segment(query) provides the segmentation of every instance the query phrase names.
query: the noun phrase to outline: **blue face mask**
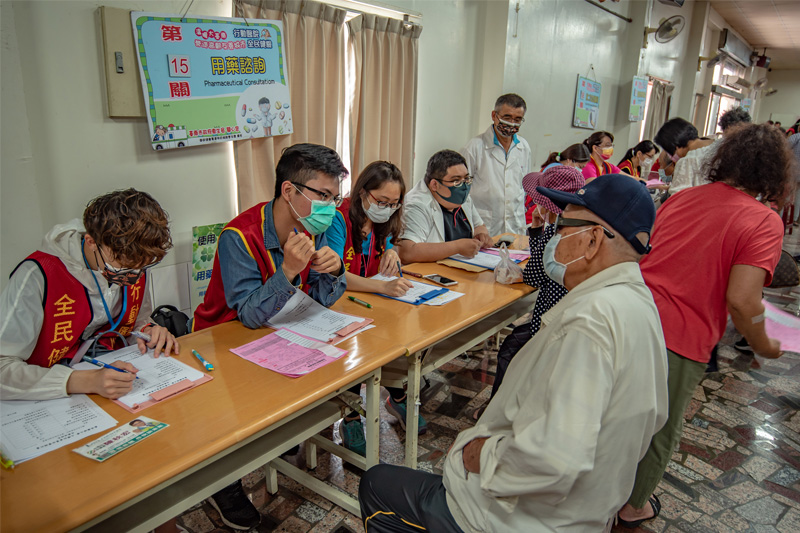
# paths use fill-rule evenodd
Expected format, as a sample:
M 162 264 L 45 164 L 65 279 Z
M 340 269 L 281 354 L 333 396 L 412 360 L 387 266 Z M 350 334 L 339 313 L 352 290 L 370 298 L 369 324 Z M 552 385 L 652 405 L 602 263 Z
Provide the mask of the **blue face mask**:
M 292 210 L 306 230 L 313 235 L 318 235 L 324 233 L 330 226 L 334 219 L 336 211 L 336 207 L 334 203 L 317 200 L 311 200 L 295 186 L 296 189 L 307 199 L 311 202 L 311 210 L 308 216 L 301 217 L 290 202 L 289 205 Z
M 446 201 L 454 204 L 461 205 L 465 202 L 469 194 L 471 188 L 471 184 L 464 183 L 459 187 L 452 186 L 448 186 L 440 182 L 439 183 L 444 186 L 450 191 L 450 196 L 446 198 L 442 196 L 440 197 Z
M 554 281 L 560 285 L 564 286 L 564 280 L 566 272 L 567 266 L 580 260 L 585 258 L 585 255 L 573 260 L 566 264 L 558 262 L 555 257 L 556 250 L 559 243 L 562 240 L 592 229 L 593 228 L 587 228 L 564 237 L 557 233 L 549 240 L 543 252 L 543 267 L 546 274 Z

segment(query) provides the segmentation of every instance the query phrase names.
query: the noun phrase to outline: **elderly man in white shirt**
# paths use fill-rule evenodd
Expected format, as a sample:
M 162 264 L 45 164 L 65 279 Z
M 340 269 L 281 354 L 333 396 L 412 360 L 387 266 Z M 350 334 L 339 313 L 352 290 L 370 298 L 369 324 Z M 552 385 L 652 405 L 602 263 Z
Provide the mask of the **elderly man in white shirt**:
M 362 476 L 359 496 L 366 532 L 434 531 L 439 532 L 550 531 L 597 532 L 606 527 L 626 500 L 634 479 L 637 464 L 646 451 L 651 438 L 663 425 L 667 416 L 667 355 L 658 312 L 636 262 L 649 248 L 649 234 L 655 219 L 655 209 L 645 186 L 623 175 L 600 176 L 575 193 L 540 188 L 536 189 L 565 211 L 556 221 L 557 232 L 546 247 L 543 260 L 546 273 L 570 292 L 542 317 L 542 328 L 511 363 L 505 383 L 474 427 L 458 435 L 444 463 L 444 477 L 390 465 L 377 465 Z
M 470 194 L 472 178 L 468 173 L 466 162 L 461 154 L 452 150 L 440 150 L 429 159 L 424 180 L 418 183 L 405 197 L 404 210 L 404 232 L 396 249 L 403 263 L 422 262 L 433 262 L 458 254 L 468 257 L 474 257 L 480 248 L 492 246 L 492 241 L 481 217 L 475 208 Z
M 522 178 L 531 171 L 531 149 L 527 141 L 517 134 L 523 122 L 527 107 L 525 101 L 518 94 L 504 94 L 498 98 L 491 114 L 493 122 L 485 132 L 471 139 L 464 147 L 461 152 L 466 159 L 468 168 L 474 179 L 472 195 L 476 208 L 485 222 L 490 234 L 495 235 L 507 232 L 523 235 L 526 224 L 524 202 L 525 194 L 522 187 Z

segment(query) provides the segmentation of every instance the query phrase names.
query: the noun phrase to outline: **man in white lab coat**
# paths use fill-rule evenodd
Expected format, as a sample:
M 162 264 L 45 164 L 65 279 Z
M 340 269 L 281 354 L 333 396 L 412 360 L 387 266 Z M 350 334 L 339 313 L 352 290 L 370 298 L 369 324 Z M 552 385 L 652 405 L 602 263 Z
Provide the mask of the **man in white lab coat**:
M 468 169 L 474 180 L 471 193 L 476 209 L 485 223 L 490 235 L 494 236 L 507 232 L 523 234 L 525 226 L 524 192 L 522 186 L 522 178 L 531 171 L 531 149 L 527 141 L 517 134 L 523 122 L 527 107 L 525 101 L 518 94 L 504 94 L 498 98 L 492 113 L 492 125 L 482 134 L 471 139 L 461 151 L 467 162 Z
M 542 327 L 510 363 L 506 380 L 474 427 L 460 432 L 445 460 L 442 476 L 392 465 L 377 465 L 363 475 L 358 497 L 367 533 L 434 531 L 438 533 L 542 531 L 600 532 L 628 497 L 639 459 L 644 455 L 653 436 L 667 419 L 667 354 L 658 311 L 638 267 L 638 259 L 649 250 L 649 237 L 656 211 L 646 187 L 624 175 L 603 175 L 574 193 L 542 188 L 536 189 L 564 211 L 556 221 L 556 233 L 542 254 L 545 273 L 570 292 L 542 317 Z

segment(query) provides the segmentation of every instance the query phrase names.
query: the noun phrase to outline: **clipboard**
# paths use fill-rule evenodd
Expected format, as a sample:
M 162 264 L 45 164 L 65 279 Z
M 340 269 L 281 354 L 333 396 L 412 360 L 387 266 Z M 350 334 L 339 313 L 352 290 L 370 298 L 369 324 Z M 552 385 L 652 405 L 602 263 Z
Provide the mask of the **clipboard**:
M 447 258 L 449 259 L 438 260 L 437 263 L 446 266 L 456 268 L 467 271 L 476 273 L 483 272 L 489 270 L 488 268 L 459 261 Z
M 429 300 L 434 298 L 449 291 L 448 288 L 443 287 L 441 288 L 435 288 L 432 290 L 419 296 L 416 301 L 412 302 L 395 297 L 390 296 L 380 293 L 375 293 L 378 295 L 390 299 L 392 299 L 413 305 L 418 306 Z
M 213 377 L 204 373 L 202 378 L 193 381 L 186 379 L 174 384 L 154 392 L 150 394 L 150 400 L 139 404 L 135 404 L 132 408 L 118 400 L 111 400 L 124 409 L 132 413 L 138 413 L 151 406 L 184 393 L 198 386 L 211 381 Z

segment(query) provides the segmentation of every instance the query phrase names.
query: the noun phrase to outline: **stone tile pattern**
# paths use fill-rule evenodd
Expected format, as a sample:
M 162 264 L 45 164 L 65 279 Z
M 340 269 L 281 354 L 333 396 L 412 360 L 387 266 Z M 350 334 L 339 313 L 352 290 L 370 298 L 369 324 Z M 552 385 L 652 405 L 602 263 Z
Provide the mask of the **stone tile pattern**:
M 719 372 L 705 374 L 686 413 L 682 440 L 656 493 L 664 504 L 661 516 L 633 531 L 672 532 L 800 532 L 800 354 L 788 353 L 778 360 L 766 360 L 737 352 L 731 345 L 740 337 L 730 325 L 719 349 Z M 440 474 L 445 455 L 457 432 L 474 424 L 470 415 L 474 409 L 488 402 L 496 367 L 495 343 L 487 342 L 483 351 L 459 357 L 428 376 L 428 384 L 423 390 L 423 414 L 428 422 L 428 432 L 420 437 L 419 468 Z M 257 470 L 244 478 L 245 489 L 264 518 L 257 531 L 332 533 L 364 532 L 361 520 L 279 473 L 280 490 L 274 496 L 266 492 L 263 471 Z M 316 470 L 310 472 L 316 477 L 350 494 L 356 494 L 360 471 L 325 452 L 321 452 Z M 401 465 L 404 460 L 404 433 L 394 418 L 381 408 L 381 462 Z M 215 510 L 205 501 L 186 511 L 178 520 L 191 533 L 234 531 L 223 524 Z M 790 311 L 796 311 L 800 288 L 789 291 L 766 291 L 767 298 Z M 800 252 L 800 231 L 786 239 L 784 247 L 794 254 Z M 300 453 L 286 459 L 304 469 L 302 445 Z M 328 429 L 326 437 L 339 441 L 338 427 Z M 632 531 L 619 527 L 615 531 Z

